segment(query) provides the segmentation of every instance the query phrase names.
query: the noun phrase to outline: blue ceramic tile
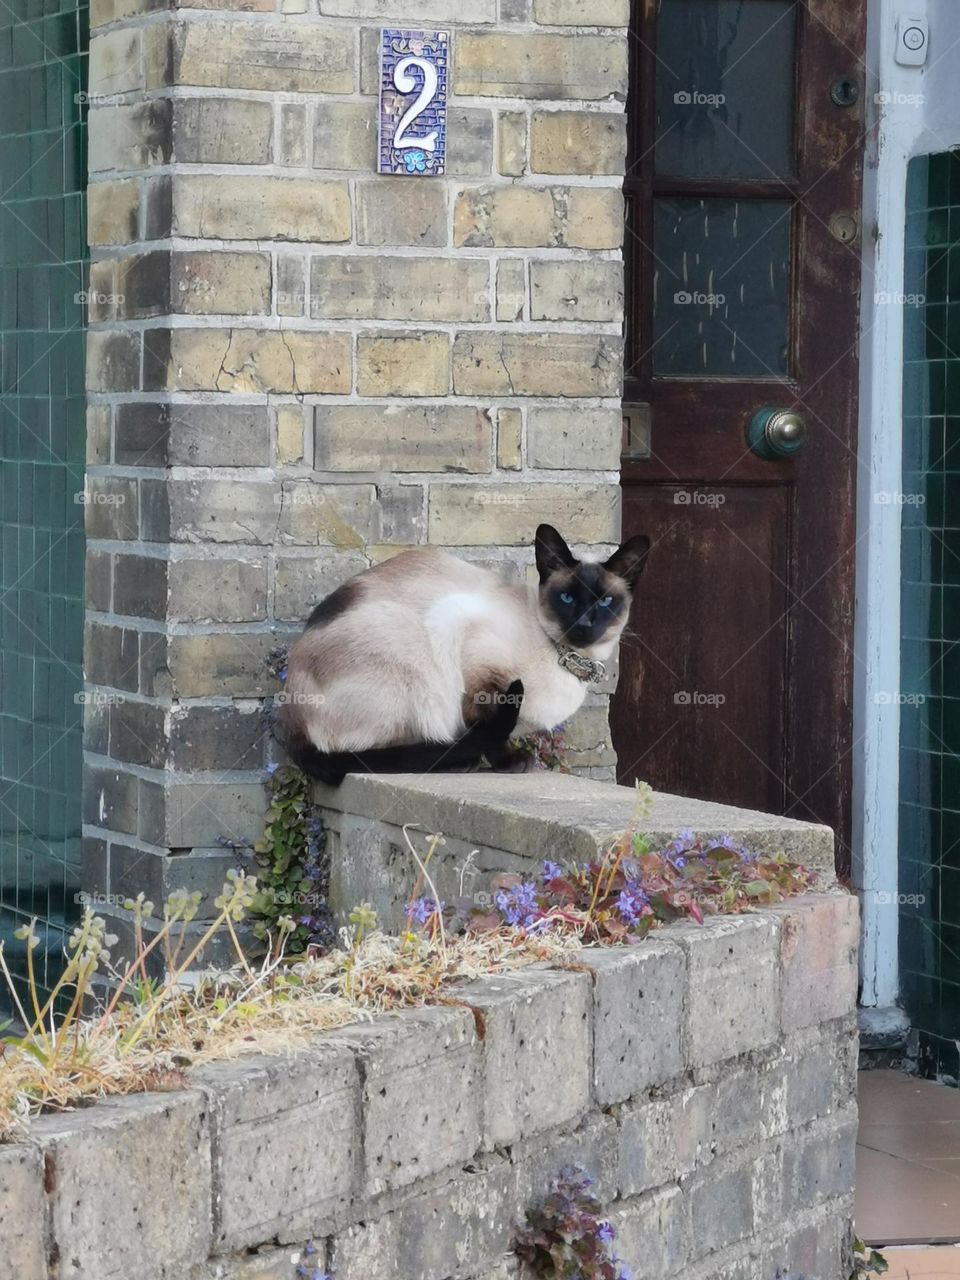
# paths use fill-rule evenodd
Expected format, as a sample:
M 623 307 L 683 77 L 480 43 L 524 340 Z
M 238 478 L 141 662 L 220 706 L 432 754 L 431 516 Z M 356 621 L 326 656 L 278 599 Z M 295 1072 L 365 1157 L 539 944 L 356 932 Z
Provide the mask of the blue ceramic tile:
M 381 61 L 378 169 L 380 173 L 425 177 L 441 176 L 445 169 L 447 110 L 447 82 L 449 46 L 448 33 L 443 31 L 413 31 L 388 28 L 381 31 Z

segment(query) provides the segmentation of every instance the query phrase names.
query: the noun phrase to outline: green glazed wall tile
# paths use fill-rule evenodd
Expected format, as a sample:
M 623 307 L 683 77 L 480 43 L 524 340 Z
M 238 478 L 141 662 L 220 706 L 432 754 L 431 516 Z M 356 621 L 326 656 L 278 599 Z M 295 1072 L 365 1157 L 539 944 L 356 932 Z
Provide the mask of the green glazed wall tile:
M 0 7 L 0 164 L 5 188 L 0 213 L 0 656 L 0 783 L 5 797 L 0 822 L 0 937 L 22 978 L 23 950 L 12 933 L 33 914 L 44 922 L 40 961 L 46 982 L 56 979 L 65 935 L 79 914 L 75 899 L 79 873 L 81 742 L 80 718 L 83 600 L 83 508 L 72 499 L 83 483 L 85 399 L 83 381 L 85 314 L 75 298 L 85 279 L 84 193 L 85 129 L 77 96 L 86 88 L 87 8 L 54 0 L 15 0 Z

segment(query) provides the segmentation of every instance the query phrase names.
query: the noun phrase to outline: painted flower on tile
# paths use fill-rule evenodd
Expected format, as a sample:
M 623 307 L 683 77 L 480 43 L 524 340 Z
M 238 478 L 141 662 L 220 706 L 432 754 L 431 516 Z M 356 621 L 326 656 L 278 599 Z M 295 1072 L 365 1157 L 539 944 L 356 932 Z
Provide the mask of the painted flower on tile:
M 419 149 L 412 149 L 405 152 L 403 158 L 405 170 L 409 173 L 425 173 L 427 166 L 427 158 L 425 153 Z

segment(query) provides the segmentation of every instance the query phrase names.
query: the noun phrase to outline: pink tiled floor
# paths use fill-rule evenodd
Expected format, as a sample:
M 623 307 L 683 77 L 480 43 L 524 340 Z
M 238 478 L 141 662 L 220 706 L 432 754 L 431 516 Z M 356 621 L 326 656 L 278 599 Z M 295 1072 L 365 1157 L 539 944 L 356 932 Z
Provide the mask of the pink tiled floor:
M 960 1246 L 939 1246 L 922 1248 L 894 1247 L 884 1250 L 890 1268 L 886 1275 L 886 1280 L 956 1280 L 960 1275 Z
M 860 1125 L 857 1154 L 856 1222 L 858 1234 L 869 1244 L 880 1245 L 951 1244 L 960 1241 L 960 1091 L 890 1070 L 862 1071 L 859 1078 Z M 941 1248 L 925 1250 L 890 1250 L 891 1277 L 927 1278 L 960 1276 L 960 1249 Z

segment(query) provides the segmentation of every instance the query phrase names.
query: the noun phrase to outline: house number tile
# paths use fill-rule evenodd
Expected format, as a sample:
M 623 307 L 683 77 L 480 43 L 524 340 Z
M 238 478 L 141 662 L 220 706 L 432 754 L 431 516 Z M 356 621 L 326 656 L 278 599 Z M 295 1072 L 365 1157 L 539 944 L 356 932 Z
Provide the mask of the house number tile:
M 380 55 L 379 173 L 426 177 L 443 175 L 445 169 L 447 84 L 449 41 L 447 32 L 382 29 Z

